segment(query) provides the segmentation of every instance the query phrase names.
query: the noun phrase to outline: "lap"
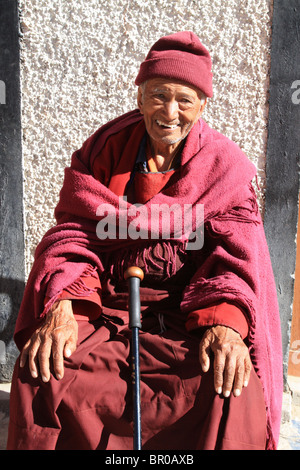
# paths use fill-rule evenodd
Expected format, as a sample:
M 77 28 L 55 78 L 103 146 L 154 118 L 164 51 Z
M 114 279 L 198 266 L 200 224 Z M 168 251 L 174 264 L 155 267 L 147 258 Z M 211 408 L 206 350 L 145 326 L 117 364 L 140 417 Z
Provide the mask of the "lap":
M 212 370 L 203 375 L 198 358 L 199 338 L 170 329 L 160 333 L 158 322 L 151 318 L 145 324 L 145 329 L 140 335 L 141 401 L 143 444 L 145 449 L 171 449 L 264 448 L 265 436 L 265 410 L 261 384 L 253 370 L 248 386 L 239 397 L 222 398 L 214 392 Z M 130 331 L 127 326 L 104 318 L 95 323 L 79 322 L 79 342 L 77 351 L 65 362 L 65 378 L 58 382 L 53 376 L 49 384 L 43 384 L 37 379 L 31 379 L 25 369 L 21 373 L 17 368 L 14 388 L 16 411 L 12 419 L 24 428 L 40 427 L 58 431 L 54 448 L 117 449 L 130 449 L 132 445 L 132 406 L 130 352 Z M 26 409 L 32 401 L 32 412 L 20 419 L 22 406 Z M 45 403 L 48 409 L 45 413 Z

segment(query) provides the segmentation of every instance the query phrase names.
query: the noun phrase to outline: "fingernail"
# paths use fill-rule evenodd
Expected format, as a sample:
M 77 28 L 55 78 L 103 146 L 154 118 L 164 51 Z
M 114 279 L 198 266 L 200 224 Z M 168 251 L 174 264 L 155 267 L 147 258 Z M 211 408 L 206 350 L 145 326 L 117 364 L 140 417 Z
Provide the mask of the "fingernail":
M 32 371 L 31 374 L 33 378 L 37 378 L 38 376 L 37 372 L 36 371 Z
M 226 396 L 226 398 L 230 396 L 230 391 L 226 390 L 223 394 L 225 398 Z
M 241 391 L 239 389 L 235 389 L 234 392 L 234 394 L 237 398 L 241 393 Z
M 48 382 L 48 378 L 47 377 L 43 375 L 42 378 L 43 383 L 44 382 Z
M 56 378 L 59 380 L 63 379 L 62 378 L 62 375 L 60 374 L 56 374 Z
M 220 388 L 219 386 L 216 391 L 217 394 L 221 394 L 222 390 L 221 386 Z
M 244 387 L 247 387 L 248 386 L 248 382 L 246 379 L 244 382 Z
M 70 349 L 68 348 L 66 348 L 65 351 L 65 355 L 66 357 L 70 357 L 72 353 Z

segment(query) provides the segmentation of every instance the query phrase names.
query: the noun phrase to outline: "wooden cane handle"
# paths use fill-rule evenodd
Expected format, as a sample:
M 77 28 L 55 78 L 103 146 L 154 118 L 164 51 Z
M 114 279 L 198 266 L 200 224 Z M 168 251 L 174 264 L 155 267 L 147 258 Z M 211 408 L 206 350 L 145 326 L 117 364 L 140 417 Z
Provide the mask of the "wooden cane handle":
M 144 277 L 144 275 L 143 271 L 139 267 L 133 266 L 127 269 L 124 275 L 125 280 L 126 280 L 132 277 L 136 277 L 138 278 L 142 281 Z

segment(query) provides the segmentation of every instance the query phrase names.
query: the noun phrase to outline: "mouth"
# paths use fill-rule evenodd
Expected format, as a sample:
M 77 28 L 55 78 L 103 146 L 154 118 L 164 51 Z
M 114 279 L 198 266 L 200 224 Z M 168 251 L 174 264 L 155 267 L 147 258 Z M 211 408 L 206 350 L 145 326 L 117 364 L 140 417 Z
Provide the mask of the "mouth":
M 179 123 L 171 124 L 166 123 L 157 119 L 155 121 L 158 126 L 163 129 L 174 130 L 179 126 Z

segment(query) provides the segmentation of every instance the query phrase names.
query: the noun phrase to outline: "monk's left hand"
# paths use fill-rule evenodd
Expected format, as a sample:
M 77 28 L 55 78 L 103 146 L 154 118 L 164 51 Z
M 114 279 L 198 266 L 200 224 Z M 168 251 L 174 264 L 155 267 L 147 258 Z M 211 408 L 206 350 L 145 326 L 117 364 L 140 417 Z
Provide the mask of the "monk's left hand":
M 208 329 L 204 334 L 200 343 L 200 350 L 199 357 L 203 372 L 208 372 L 210 365 L 210 353 L 213 352 L 214 358 L 213 369 L 214 367 L 214 385 L 215 389 L 218 394 L 222 393 L 227 398 L 232 391 L 234 396 L 240 396 L 242 388 L 247 386 L 249 381 L 252 365 L 248 349 L 241 337 L 238 333 L 229 327 L 221 326 L 215 326 Z

